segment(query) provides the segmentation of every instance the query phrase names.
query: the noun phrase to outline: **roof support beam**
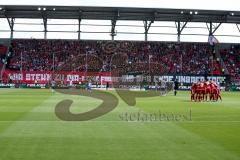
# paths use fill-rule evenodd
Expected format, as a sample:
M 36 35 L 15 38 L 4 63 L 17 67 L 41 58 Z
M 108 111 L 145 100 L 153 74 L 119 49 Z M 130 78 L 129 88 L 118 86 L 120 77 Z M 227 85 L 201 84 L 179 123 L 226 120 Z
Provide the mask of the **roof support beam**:
M 7 18 L 8 23 L 11 31 L 15 30 L 14 29 L 14 23 L 15 19 L 13 18 Z
M 79 14 L 78 23 L 78 40 L 82 39 L 81 38 L 81 24 L 82 16 L 82 12 L 83 11 L 79 10 Z
M 11 17 L 11 18 L 7 16 L 6 10 L 4 10 L 3 13 L 8 22 L 9 26 L 9 27 L 11 31 L 10 39 L 13 39 L 14 27 L 15 22 L 15 18 Z
M 113 19 L 111 19 L 111 40 L 114 40 L 114 38 L 117 34 L 115 29 L 116 27 L 117 20 L 118 20 L 120 16 L 120 12 L 118 9 L 116 13 L 115 11 L 115 15 Z
M 46 11 L 42 11 L 41 14 L 42 12 L 42 16 L 44 28 L 44 39 L 47 39 L 47 31 L 48 33 L 47 28 L 47 15 Z
M 239 24 L 236 24 L 238 30 L 240 33 L 240 29 Z
M 177 38 L 177 42 L 180 43 L 181 39 L 181 34 L 183 30 L 186 26 L 188 22 L 183 22 L 182 25 L 180 21 L 178 21 L 174 24 L 176 24 L 177 32 L 177 36 L 178 34 Z
M 115 26 L 116 28 L 117 19 L 113 19 L 112 21 L 111 19 L 111 26 L 112 24 L 111 29 L 111 40 L 114 40 L 115 35 L 116 37 L 116 33 Z
M 219 24 L 216 25 L 218 26 L 214 26 L 214 30 L 212 32 L 213 35 L 221 25 L 223 23 L 219 23 Z
M 213 34 L 213 25 L 211 21 L 210 23 L 209 32 L 209 36 L 212 36 Z
M 144 25 L 145 33 L 144 31 L 145 37 L 145 41 L 148 41 L 148 32 L 152 24 L 153 22 L 154 24 L 154 20 L 150 21 L 145 20 L 144 22 L 143 20 Z
M 81 38 L 81 19 L 79 17 L 78 22 L 78 40 L 82 39 Z
M 14 27 L 15 22 L 14 24 L 15 21 L 15 18 L 7 18 L 8 23 L 11 31 L 10 39 L 13 39 Z
M 47 18 L 45 17 L 43 18 L 44 32 L 44 39 L 47 39 Z
M 209 31 L 209 36 L 212 36 L 218 29 L 221 25 L 223 23 L 218 23 L 217 26 L 214 26 L 212 22 L 210 22 L 208 27 L 208 23 L 206 23 L 207 27 Z

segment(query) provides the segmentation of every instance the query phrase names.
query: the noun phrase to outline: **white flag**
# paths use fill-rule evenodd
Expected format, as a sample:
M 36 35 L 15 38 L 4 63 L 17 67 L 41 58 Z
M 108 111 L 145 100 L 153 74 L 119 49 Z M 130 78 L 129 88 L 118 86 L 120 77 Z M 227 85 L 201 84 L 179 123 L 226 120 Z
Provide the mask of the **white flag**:
M 210 45 L 213 45 L 219 43 L 219 42 L 216 37 L 215 37 L 212 35 L 208 37 L 208 41 Z

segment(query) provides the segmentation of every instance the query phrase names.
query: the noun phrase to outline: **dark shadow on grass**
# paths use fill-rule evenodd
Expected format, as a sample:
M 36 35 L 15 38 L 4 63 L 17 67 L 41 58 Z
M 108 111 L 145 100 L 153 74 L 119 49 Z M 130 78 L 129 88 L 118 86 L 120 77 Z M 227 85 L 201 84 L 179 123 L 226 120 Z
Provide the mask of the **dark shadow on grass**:
M 56 107 L 55 108 L 55 113 L 58 118 L 65 121 L 85 121 L 94 119 L 102 116 L 108 113 L 117 107 L 118 103 L 118 99 L 113 95 L 110 93 L 102 91 L 95 90 L 91 91 L 75 89 L 56 89 L 56 91 L 63 94 L 72 95 L 77 95 L 82 96 L 89 97 L 102 100 L 103 101 L 102 104 L 101 104 L 94 109 L 90 111 L 82 113 L 74 114 L 70 112 L 70 108 L 73 102 L 72 100 L 66 99 L 58 103 Z

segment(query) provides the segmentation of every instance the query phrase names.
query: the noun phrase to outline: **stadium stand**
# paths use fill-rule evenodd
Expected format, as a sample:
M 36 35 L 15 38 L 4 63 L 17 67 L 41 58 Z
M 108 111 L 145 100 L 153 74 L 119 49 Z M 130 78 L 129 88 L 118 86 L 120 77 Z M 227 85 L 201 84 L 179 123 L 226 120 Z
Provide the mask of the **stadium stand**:
M 135 71 L 150 72 L 154 74 L 211 74 L 209 73 L 218 74 L 222 74 L 222 68 L 215 57 L 213 61 L 208 57 L 211 57 L 211 50 L 209 44 L 205 43 L 180 43 L 182 44 L 165 42 L 143 42 L 121 41 L 86 41 L 52 40 L 14 40 L 14 56 L 11 58 L 9 68 L 16 70 L 20 70 L 21 66 L 21 58 L 22 60 L 22 69 L 26 71 L 52 71 L 53 69 L 57 70 L 72 71 L 85 71 L 86 69 L 89 71 L 111 71 L 110 63 L 115 64 L 111 67 L 124 71 Z
M 220 52 L 222 59 L 223 59 L 228 71 L 231 75 L 233 81 L 237 82 L 238 81 L 239 83 L 240 79 L 240 46 L 238 45 L 231 45 L 230 47 L 226 48 L 220 50 Z
M 0 44 L 0 72 L 1 70 L 3 65 L 3 61 L 5 57 L 7 51 L 7 47 L 4 45 Z

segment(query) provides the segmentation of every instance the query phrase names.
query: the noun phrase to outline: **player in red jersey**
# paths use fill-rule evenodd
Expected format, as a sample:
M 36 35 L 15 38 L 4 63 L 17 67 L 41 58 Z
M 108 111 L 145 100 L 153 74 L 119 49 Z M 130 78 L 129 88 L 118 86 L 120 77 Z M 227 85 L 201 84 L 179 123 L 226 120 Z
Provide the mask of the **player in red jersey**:
M 210 90 L 211 88 L 210 97 L 210 101 L 213 101 L 215 98 L 215 94 L 214 94 L 215 92 L 215 88 L 214 81 L 211 80 L 210 83 Z
M 204 83 L 199 81 L 197 85 L 197 91 L 196 89 L 197 94 L 196 98 L 198 101 L 202 101 L 204 97 L 203 97 L 205 89 L 204 88 Z
M 197 84 L 198 83 L 194 82 L 191 88 L 191 101 L 194 101 L 192 100 L 196 101 L 196 96 Z
M 217 101 L 217 97 L 218 91 L 215 85 L 214 85 L 212 89 L 212 101 Z
M 210 86 L 211 86 L 211 90 L 210 99 L 212 101 L 218 101 L 218 99 L 222 100 L 222 98 L 220 94 L 220 88 L 215 81 L 211 81 Z
M 211 81 L 206 80 L 208 81 L 200 82 L 200 81 L 193 83 L 191 90 L 191 101 L 208 101 L 208 96 L 210 101 L 218 101 L 218 99 L 222 100 L 222 98 L 220 92 L 220 87 L 215 83 L 217 82 L 209 80 Z
M 202 92 L 201 98 L 202 96 L 201 100 L 204 101 L 205 101 L 206 91 L 206 81 L 202 81 L 201 84 L 202 87 L 200 88 L 202 89 L 201 94 Z
M 207 78 L 207 80 L 204 84 L 205 90 L 205 101 L 208 101 L 208 96 L 210 101 L 211 87 L 210 82 L 208 80 Z

